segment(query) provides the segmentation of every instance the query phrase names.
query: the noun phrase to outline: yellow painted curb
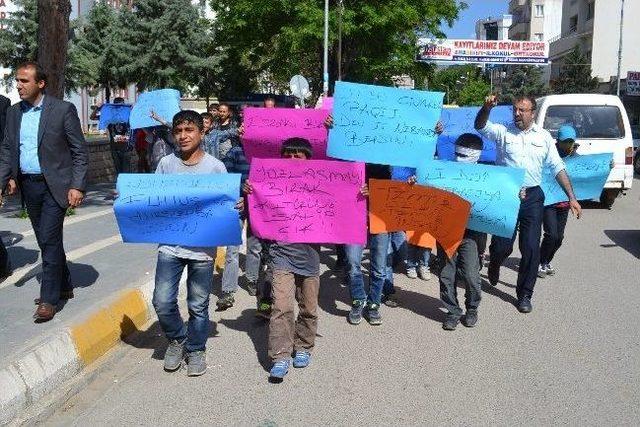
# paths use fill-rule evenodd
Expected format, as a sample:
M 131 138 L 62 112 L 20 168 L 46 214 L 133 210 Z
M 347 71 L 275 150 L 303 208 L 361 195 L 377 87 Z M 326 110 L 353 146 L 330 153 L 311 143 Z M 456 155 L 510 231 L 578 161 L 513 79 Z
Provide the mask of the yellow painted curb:
M 133 290 L 123 291 L 119 297 L 107 307 L 100 310 L 82 322 L 71 327 L 71 337 L 74 343 L 79 359 L 87 366 L 110 350 L 121 338 L 143 327 L 149 317 L 148 308 L 140 290 Z

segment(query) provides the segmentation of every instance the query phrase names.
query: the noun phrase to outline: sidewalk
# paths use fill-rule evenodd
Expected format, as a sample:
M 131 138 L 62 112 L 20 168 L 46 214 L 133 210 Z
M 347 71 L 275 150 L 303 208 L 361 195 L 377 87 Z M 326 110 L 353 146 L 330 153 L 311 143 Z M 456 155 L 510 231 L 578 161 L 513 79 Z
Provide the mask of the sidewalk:
M 0 424 L 8 422 L 26 408 L 76 374 L 115 345 L 120 337 L 136 326 L 141 327 L 149 318 L 148 300 L 141 289 L 148 293 L 152 286 L 156 254 L 155 245 L 123 245 L 112 210 L 113 198 L 113 184 L 90 187 L 84 205 L 65 219 L 64 238 L 74 289 L 75 297 L 62 306 L 52 321 L 41 324 L 34 323 L 32 317 L 35 307 L 33 299 L 39 296 L 40 266 L 39 251 L 29 220 L 17 217 L 21 209 L 18 196 L 7 199 L 0 215 L 0 234 L 7 247 L 14 273 L 0 284 L 0 402 Z

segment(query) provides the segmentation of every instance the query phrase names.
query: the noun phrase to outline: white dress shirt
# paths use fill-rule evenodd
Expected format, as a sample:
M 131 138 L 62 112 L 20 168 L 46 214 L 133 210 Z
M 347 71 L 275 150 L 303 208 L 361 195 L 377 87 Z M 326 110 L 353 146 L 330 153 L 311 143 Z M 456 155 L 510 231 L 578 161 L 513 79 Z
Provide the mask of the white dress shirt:
M 553 138 L 548 131 L 534 123 L 527 130 L 509 129 L 503 125 L 487 121 L 485 127 L 477 131 L 485 137 L 497 143 L 497 164 L 525 169 L 524 187 L 541 186 L 543 167 L 550 167 L 555 177 L 561 171 L 565 169 L 565 165 L 559 155 Z

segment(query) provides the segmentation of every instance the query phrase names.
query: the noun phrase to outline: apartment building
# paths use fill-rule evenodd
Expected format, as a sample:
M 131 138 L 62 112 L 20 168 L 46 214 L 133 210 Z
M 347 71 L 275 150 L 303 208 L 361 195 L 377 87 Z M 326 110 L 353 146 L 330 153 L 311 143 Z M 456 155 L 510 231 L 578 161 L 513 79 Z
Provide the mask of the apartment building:
M 551 38 L 559 34 L 561 30 L 562 0 L 509 0 L 509 13 L 513 16 L 513 21 L 509 31 L 509 39 L 517 40 L 547 41 Z
M 489 17 L 476 21 L 475 29 L 476 33 L 476 39 L 481 40 L 509 40 L 509 30 L 512 24 L 512 15 L 504 14 L 497 17 Z

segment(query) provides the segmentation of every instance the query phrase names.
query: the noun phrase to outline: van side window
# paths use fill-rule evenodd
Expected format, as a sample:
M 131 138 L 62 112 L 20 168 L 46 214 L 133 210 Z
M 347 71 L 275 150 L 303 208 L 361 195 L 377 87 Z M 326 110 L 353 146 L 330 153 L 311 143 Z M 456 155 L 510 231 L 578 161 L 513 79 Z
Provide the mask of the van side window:
M 568 105 L 557 105 L 549 107 L 546 111 L 543 127 L 549 131 L 555 139 L 559 127 L 566 124 L 573 126 L 576 130 L 579 139 L 619 139 L 625 137 L 625 131 L 621 112 L 619 108 L 615 106 L 609 106 L 595 105 L 591 106 L 579 105 L 574 106 Z

